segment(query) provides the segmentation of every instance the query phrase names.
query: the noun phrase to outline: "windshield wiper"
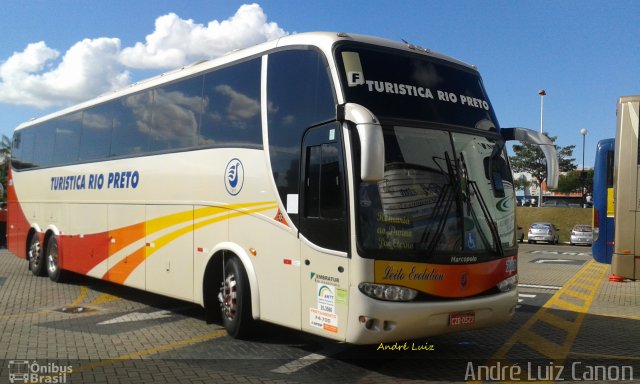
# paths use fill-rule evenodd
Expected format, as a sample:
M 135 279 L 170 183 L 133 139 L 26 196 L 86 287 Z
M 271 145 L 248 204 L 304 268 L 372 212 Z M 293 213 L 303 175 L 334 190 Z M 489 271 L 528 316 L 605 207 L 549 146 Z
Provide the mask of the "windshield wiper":
M 441 236 L 444 231 L 446 225 L 447 217 L 450 211 L 453 201 L 450 197 L 451 193 L 451 189 L 453 186 L 455 192 L 455 182 L 454 171 L 452 168 L 449 154 L 445 150 L 445 158 L 447 170 L 447 175 L 449 179 L 449 184 L 444 184 L 438 199 L 434 205 L 431 218 L 430 223 L 425 224 L 425 228 L 421 237 L 421 244 L 428 244 L 426 252 L 429 257 L 434 251 Z M 429 237 L 432 233 L 431 239 L 429 242 Z
M 462 176 L 460 176 L 459 181 L 462 188 L 462 184 L 464 181 L 464 187 L 465 191 L 463 196 L 467 207 L 467 212 L 472 213 L 472 208 L 469 177 L 468 173 L 468 169 L 465 162 L 463 153 L 461 151 L 460 156 L 460 173 L 462 173 Z
M 464 176 L 464 182 L 465 191 L 464 198 L 467 208 L 468 215 L 472 217 L 475 225 L 479 228 L 478 232 L 485 248 L 491 248 L 490 243 L 481 227 L 477 216 L 473 208 L 471 197 L 471 189 L 475 186 L 473 190 L 476 195 L 479 196 L 479 200 L 481 203 L 481 208 L 484 212 L 486 205 L 481 195 L 480 195 L 475 182 L 470 180 L 468 174 L 468 169 L 462 151 L 459 155 L 461 172 Z M 485 220 L 492 222 L 490 215 L 488 218 L 485 213 Z M 492 231 L 492 238 L 496 239 Z M 460 177 L 460 185 L 463 181 Z
M 493 219 L 484 199 L 480 193 L 479 189 L 476 182 L 472 181 L 470 183 L 477 197 L 480 204 L 481 209 L 486 220 L 496 247 L 496 249 L 500 257 L 504 257 L 504 250 L 495 221 Z

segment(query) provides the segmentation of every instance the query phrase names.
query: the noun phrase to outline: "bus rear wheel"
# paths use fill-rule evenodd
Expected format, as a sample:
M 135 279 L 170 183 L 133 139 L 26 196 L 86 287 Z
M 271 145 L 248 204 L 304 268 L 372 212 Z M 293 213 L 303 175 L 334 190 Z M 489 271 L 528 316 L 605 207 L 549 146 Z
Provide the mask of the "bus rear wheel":
M 46 244 L 45 252 L 46 258 L 47 272 L 50 279 L 55 282 L 60 282 L 64 280 L 65 274 L 60 265 L 59 250 L 57 241 L 56 236 L 51 236 L 48 240 Z
M 34 276 L 44 276 L 45 273 L 44 264 L 42 257 L 42 249 L 38 234 L 34 233 L 31 237 L 29 241 L 28 254 L 29 268 Z
M 232 257 L 223 262 L 224 273 L 222 285 L 218 297 L 221 307 L 222 323 L 229 335 L 235 338 L 243 338 L 248 336 L 251 332 L 253 324 L 253 320 L 251 310 L 251 302 L 250 289 L 246 273 L 240 261 L 237 257 Z

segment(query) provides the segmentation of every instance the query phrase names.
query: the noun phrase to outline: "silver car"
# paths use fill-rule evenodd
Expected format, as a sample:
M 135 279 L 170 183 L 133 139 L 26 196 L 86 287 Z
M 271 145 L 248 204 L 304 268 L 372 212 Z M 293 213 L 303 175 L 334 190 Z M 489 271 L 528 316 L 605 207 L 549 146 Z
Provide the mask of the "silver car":
M 551 244 L 558 244 L 559 240 L 559 230 L 553 224 L 549 223 L 534 223 L 530 226 L 527 239 L 529 244 L 534 243 L 541 241 L 547 242 Z
M 593 234 L 591 225 L 582 224 L 578 224 L 573 227 L 571 231 L 570 240 L 570 244 L 573 245 L 578 244 L 582 244 L 591 245 L 593 241 Z

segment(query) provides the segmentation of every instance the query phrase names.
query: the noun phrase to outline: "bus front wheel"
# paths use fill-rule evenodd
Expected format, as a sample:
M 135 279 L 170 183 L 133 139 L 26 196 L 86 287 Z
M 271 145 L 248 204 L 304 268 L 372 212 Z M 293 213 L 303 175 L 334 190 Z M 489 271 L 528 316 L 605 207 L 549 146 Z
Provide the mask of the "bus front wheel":
M 60 266 L 59 250 L 57 241 L 56 236 L 51 236 L 46 243 L 45 253 L 46 257 L 47 272 L 50 279 L 55 282 L 60 282 L 64 280 L 65 275 L 63 271 Z
M 43 276 L 45 272 L 43 259 L 42 258 L 42 249 L 38 234 L 34 233 L 30 238 L 29 243 L 28 252 L 29 268 L 34 276 Z
M 218 297 L 221 307 L 222 322 L 229 335 L 235 338 L 243 338 L 249 335 L 251 331 L 253 320 L 251 310 L 251 300 L 249 282 L 245 271 L 240 260 L 236 257 L 231 257 L 223 262 L 224 268 L 224 273 L 222 285 Z

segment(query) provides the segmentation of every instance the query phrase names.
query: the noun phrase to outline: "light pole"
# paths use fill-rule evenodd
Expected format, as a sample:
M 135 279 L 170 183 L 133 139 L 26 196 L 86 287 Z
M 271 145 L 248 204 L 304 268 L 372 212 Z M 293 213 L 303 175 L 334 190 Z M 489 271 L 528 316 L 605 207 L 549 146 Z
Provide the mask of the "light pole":
M 539 93 L 541 102 L 540 103 L 540 134 L 544 133 L 544 97 L 546 94 L 546 90 L 542 89 L 537 92 Z M 539 208 L 542 204 L 542 185 L 538 185 L 538 206 Z
M 544 114 L 543 116 L 544 110 L 544 97 L 546 94 L 545 90 L 543 89 L 542 89 L 538 91 L 539 96 L 540 94 L 541 99 L 540 120 L 540 132 L 543 133 L 544 121 Z
M 586 136 L 588 132 L 586 128 L 583 128 L 579 131 L 583 138 L 582 147 L 582 171 L 580 177 L 581 182 L 582 202 L 583 207 L 587 206 L 586 205 L 586 196 L 585 189 L 586 179 L 586 175 L 584 167 L 585 151 L 585 142 Z

